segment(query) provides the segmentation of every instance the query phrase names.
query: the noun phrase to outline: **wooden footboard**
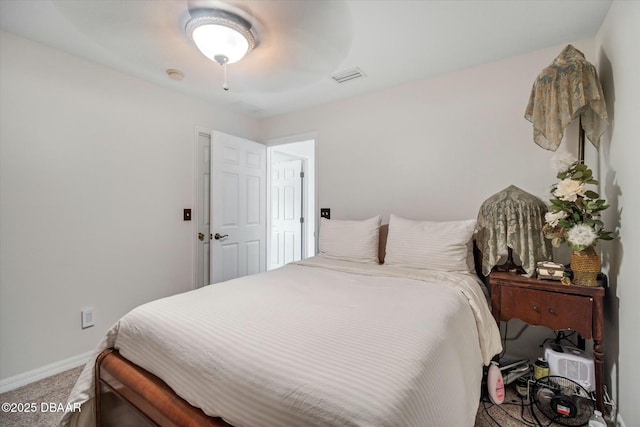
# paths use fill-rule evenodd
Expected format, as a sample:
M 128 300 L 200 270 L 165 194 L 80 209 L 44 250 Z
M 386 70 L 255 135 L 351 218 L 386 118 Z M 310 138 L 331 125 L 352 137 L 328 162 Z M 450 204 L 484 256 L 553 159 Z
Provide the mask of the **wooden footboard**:
M 176 395 L 170 387 L 157 377 L 123 358 L 116 350 L 109 349 L 102 352 L 96 360 L 96 421 L 98 427 L 157 426 L 186 427 L 190 426 L 207 427 L 230 427 L 222 419 L 209 417 L 198 408 L 193 407 L 183 399 Z

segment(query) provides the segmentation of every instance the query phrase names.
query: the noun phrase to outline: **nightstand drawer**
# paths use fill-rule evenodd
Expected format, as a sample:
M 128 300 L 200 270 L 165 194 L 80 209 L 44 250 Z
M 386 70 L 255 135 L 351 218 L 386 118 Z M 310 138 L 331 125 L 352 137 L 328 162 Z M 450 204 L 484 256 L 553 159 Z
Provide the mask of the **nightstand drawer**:
M 548 294 L 545 309 L 543 323 L 551 329 L 556 330 L 571 329 L 577 331 L 584 339 L 592 339 L 592 312 L 593 302 L 592 298 L 574 295 L 556 294 Z
M 505 320 L 517 318 L 529 324 L 538 325 L 541 323 L 542 306 L 545 299 L 543 294 L 537 291 L 527 289 L 515 288 L 501 288 L 500 291 L 502 293 L 501 300 L 505 302 L 501 307 L 500 319 Z
M 500 287 L 501 296 L 500 319 L 505 320 L 516 318 L 532 325 L 542 325 L 554 330 L 564 330 L 568 329 L 578 331 L 583 338 L 590 339 L 592 335 L 592 314 L 593 300 L 589 297 L 549 292 L 541 292 L 536 290 L 513 287 Z

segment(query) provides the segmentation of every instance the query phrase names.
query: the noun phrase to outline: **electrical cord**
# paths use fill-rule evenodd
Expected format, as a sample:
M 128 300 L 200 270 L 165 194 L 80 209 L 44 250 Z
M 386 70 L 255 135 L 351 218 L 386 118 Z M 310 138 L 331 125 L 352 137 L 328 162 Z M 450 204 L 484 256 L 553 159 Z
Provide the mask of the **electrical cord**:
M 526 329 L 528 329 L 530 325 L 528 324 L 524 324 L 518 332 L 512 337 L 506 337 L 506 333 L 505 335 L 505 339 L 508 341 L 513 341 L 519 339 L 522 335 Z
M 500 423 L 492 416 L 488 410 L 486 403 L 487 403 L 486 400 L 483 400 L 483 411 L 498 427 L 502 427 Z M 492 405 L 488 407 L 490 408 L 495 405 L 492 404 Z
M 559 331 L 560 337 L 561 340 L 565 340 L 571 344 L 575 347 L 579 347 L 577 342 L 574 342 L 569 339 L 571 337 L 574 335 L 576 335 L 576 331 L 572 331 L 571 333 L 567 334 L 563 331 Z
M 505 331 L 503 339 L 503 349 L 501 353 L 499 354 L 498 359 L 503 359 L 501 358 L 505 355 L 507 347 L 506 345 L 507 339 L 508 323 L 506 322 L 504 322 L 505 326 Z
M 530 412 L 533 417 L 535 420 L 537 426 L 545 427 L 549 427 L 550 426 L 554 423 L 554 419 L 550 419 L 548 423 L 546 425 L 542 424 L 540 420 L 538 418 L 534 409 L 533 401 L 531 399 L 531 402 L 529 406 Z
M 537 427 L 542 425 L 540 423 L 536 424 L 531 421 L 525 419 L 523 415 L 525 406 L 522 397 L 520 398 L 520 402 L 505 402 L 500 405 L 496 405 L 489 401 L 485 397 L 482 401 L 483 405 L 483 412 L 499 427 L 503 427 L 493 416 L 489 410 L 494 407 L 496 407 L 510 418 L 518 422 L 522 425 L 526 427 Z M 520 419 L 514 416 L 503 407 L 505 406 L 521 406 L 521 417 Z M 509 427 L 513 424 L 509 423 Z
M 508 416 L 512 419 L 519 422 L 528 427 L 536 427 L 536 425 L 535 424 L 531 424 L 524 420 L 523 418 L 519 419 L 515 417 L 510 413 L 500 406 L 498 406 L 499 409 Z M 516 405 L 518 404 L 513 404 Z
M 573 346 L 577 348 L 579 347 L 577 343 L 571 340 L 570 337 L 574 336 L 576 333 L 576 331 L 572 331 L 568 334 L 563 331 L 557 331 L 555 332 L 556 336 L 555 338 L 548 338 L 544 340 L 540 346 L 541 347 L 542 347 L 548 342 L 552 342 L 559 343 L 564 340 L 568 342 Z
M 500 324 L 504 323 L 505 326 L 504 330 L 504 334 L 502 337 L 503 351 L 499 354 L 499 359 L 501 359 L 504 355 L 506 353 L 507 341 L 514 341 L 520 338 L 524 332 L 530 325 L 526 324 L 524 324 L 518 332 L 512 337 L 508 337 L 508 322 L 500 322 L 502 323 Z
M 529 397 L 529 403 L 525 403 L 524 398 L 520 396 L 521 413 L 521 417 L 524 423 L 528 423 L 529 426 L 534 427 L 548 427 L 552 424 L 551 420 L 546 426 L 542 424 L 535 414 L 534 401 Z M 532 419 L 525 419 L 525 410 L 528 406 L 530 417 Z
M 521 410 L 520 415 L 523 420 L 525 419 L 525 407 L 524 400 L 521 396 L 520 399 L 521 405 Z

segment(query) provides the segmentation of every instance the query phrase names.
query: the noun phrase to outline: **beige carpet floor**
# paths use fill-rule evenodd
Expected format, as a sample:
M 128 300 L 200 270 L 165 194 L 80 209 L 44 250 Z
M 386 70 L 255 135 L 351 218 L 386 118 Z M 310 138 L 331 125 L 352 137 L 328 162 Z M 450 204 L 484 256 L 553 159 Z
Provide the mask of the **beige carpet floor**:
M 83 367 L 79 367 L 5 393 L 0 394 L 0 403 L 36 403 L 37 410 L 32 413 L 0 412 L 0 426 L 7 427 L 49 427 L 56 426 L 62 414 L 49 411 L 41 411 L 41 404 L 45 402 L 45 408 L 50 408 L 49 403 L 60 404 L 65 404 L 69 393 L 81 371 Z M 522 401 L 511 387 L 508 387 L 504 405 L 494 405 L 486 401 L 481 401 L 479 407 L 474 427 L 532 427 L 538 425 L 532 417 L 528 406 L 522 406 Z M 541 418 L 542 425 L 554 427 L 558 425 Z M 447 426 L 432 426 L 436 427 L 449 427 Z M 466 427 L 464 426 L 450 426 L 454 427 Z
M 37 426 L 48 427 L 57 425 L 63 413 L 55 412 L 57 404 L 66 404 L 67 398 L 73 386 L 83 367 L 78 367 L 7 392 L 0 394 L 0 402 L 4 406 L 0 416 L 0 426 L 13 427 L 24 427 Z M 35 403 L 36 412 L 5 412 L 5 403 L 14 404 L 30 404 Z M 12 409 L 20 409 L 16 407 Z

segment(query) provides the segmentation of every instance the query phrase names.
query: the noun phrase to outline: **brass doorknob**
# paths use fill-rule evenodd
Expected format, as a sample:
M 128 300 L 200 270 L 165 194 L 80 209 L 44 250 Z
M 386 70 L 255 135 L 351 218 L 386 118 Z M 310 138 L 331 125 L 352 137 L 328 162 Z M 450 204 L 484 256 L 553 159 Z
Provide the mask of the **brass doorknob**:
M 198 234 L 198 239 L 202 241 L 204 240 L 204 234 L 200 232 Z

